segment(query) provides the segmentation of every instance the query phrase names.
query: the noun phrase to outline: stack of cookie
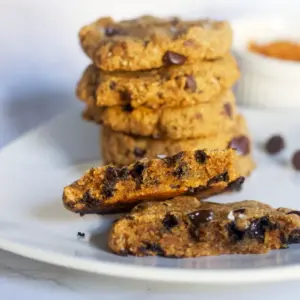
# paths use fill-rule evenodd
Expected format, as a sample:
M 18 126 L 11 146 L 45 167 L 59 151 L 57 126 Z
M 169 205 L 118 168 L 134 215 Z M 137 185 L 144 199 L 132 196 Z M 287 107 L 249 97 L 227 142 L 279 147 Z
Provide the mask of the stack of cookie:
M 102 18 L 80 30 L 80 42 L 84 51 L 94 62 L 85 71 L 77 87 L 77 96 L 88 104 L 83 117 L 104 126 L 100 133 L 100 140 L 104 162 L 119 165 L 125 165 L 143 157 L 153 158 L 173 155 L 183 150 L 236 148 L 240 154 L 239 166 L 241 175 L 248 175 L 254 167 L 251 152 L 251 144 L 245 120 L 237 111 L 234 97 L 231 88 L 240 75 L 235 59 L 230 53 L 232 34 L 230 25 L 226 22 L 202 20 L 184 22 L 177 18 L 164 19 L 146 16 L 132 20 L 116 22 L 110 18 Z

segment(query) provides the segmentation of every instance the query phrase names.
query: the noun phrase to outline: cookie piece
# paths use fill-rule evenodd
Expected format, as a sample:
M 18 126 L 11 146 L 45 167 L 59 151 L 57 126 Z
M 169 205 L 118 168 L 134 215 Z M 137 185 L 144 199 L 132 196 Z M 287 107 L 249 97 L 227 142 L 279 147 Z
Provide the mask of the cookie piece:
M 109 71 L 120 70 L 131 71 L 158 68 L 164 65 L 182 65 L 186 63 L 192 63 L 198 60 L 219 58 L 225 55 L 230 49 L 232 42 L 232 30 L 228 22 L 207 20 L 184 21 L 177 18 L 163 19 L 150 16 L 143 16 L 136 19 L 128 20 L 117 22 L 108 17 L 101 18 L 91 24 L 84 27 L 80 30 L 79 35 L 80 42 L 83 50 L 93 61 L 99 68 Z
M 239 174 L 236 171 L 235 166 L 236 154 L 234 150 L 230 149 L 221 151 L 215 150 L 200 150 L 181 152 L 173 156 L 167 157 L 163 159 L 143 159 L 131 165 L 121 168 L 110 165 L 89 170 L 78 180 L 69 186 L 65 187 L 63 195 L 63 200 L 66 207 L 73 212 L 84 213 L 104 213 L 122 211 L 128 211 L 134 204 L 151 199 L 162 200 L 188 193 L 194 193 L 201 197 L 202 190 L 205 195 L 220 193 L 239 178 Z
M 109 127 L 104 127 L 100 131 L 100 140 L 101 154 L 103 159 L 106 164 L 110 163 L 121 166 L 129 164 L 144 157 L 152 158 L 170 156 L 182 151 L 189 151 L 197 149 L 227 149 L 231 144 L 239 148 L 239 155 L 236 161 L 238 169 L 241 175 L 248 176 L 255 167 L 255 165 L 251 153 L 251 141 L 245 119 L 240 115 L 238 115 L 235 126 L 226 132 L 226 131 L 220 133 L 220 134 L 202 138 L 175 140 L 168 139 L 166 140 L 157 140 L 145 137 L 134 136 L 112 131 Z M 238 147 L 238 144 L 231 141 L 246 140 L 244 139 L 249 139 L 249 153 L 243 155 L 242 146 Z
M 219 95 L 209 103 L 205 103 L 195 106 L 180 108 L 168 108 L 157 110 L 144 107 L 139 107 L 135 109 L 129 106 L 118 106 L 105 108 L 89 106 L 83 115 L 85 119 L 94 121 L 109 127 L 115 131 L 142 136 L 152 136 L 153 138 L 168 139 L 181 139 L 203 137 L 214 135 L 221 131 L 228 130 L 234 126 L 236 117 L 235 100 L 233 93 L 228 90 Z
M 266 253 L 273 249 L 286 249 L 290 243 L 300 243 L 300 237 L 299 233 L 300 221 L 299 212 L 295 213 L 289 209 L 275 209 L 268 205 L 255 201 L 245 201 L 223 204 L 208 202 L 200 202 L 195 197 L 182 196 L 163 202 L 149 202 L 135 207 L 131 213 L 121 218 L 113 224 L 110 234 L 108 243 L 111 250 L 115 253 L 120 255 L 151 256 L 155 255 L 180 258 L 229 254 L 259 254 Z
M 113 106 L 117 105 L 122 106 L 129 104 L 133 107 L 144 106 L 155 109 L 167 107 L 182 107 L 196 105 L 204 102 L 208 102 L 215 96 L 232 87 L 239 77 L 239 72 L 237 64 L 232 55 L 228 54 L 223 58 L 212 61 L 197 61 L 191 65 L 175 66 L 147 71 L 133 72 L 104 72 L 91 65 L 87 68 L 77 86 L 77 97 L 90 105 L 96 104 L 99 106 Z

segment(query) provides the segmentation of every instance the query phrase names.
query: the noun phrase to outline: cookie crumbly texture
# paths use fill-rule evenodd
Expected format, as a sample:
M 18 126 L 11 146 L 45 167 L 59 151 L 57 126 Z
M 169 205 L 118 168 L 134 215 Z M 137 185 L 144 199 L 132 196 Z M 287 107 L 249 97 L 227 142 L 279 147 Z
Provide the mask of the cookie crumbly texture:
M 135 72 L 104 72 L 91 65 L 85 70 L 77 86 L 77 97 L 90 105 L 107 106 L 123 106 L 129 104 L 133 107 L 143 106 L 155 109 L 167 107 L 182 107 L 196 105 L 204 102 L 208 102 L 224 90 L 230 89 L 240 76 L 237 64 L 232 55 L 228 54 L 224 58 L 211 61 L 196 61 L 190 65 L 164 67 L 159 69 Z
M 163 139 L 179 139 L 205 137 L 215 135 L 219 132 L 228 130 L 234 126 L 236 117 L 236 113 L 235 98 L 232 92 L 228 90 L 219 95 L 209 103 L 205 103 L 190 107 L 176 108 L 168 108 L 156 110 L 144 107 L 139 107 L 135 109 L 129 106 L 119 106 L 103 108 L 104 107 L 88 107 L 83 115 L 84 118 L 109 127 L 115 131 L 124 133 Z
M 266 253 L 273 249 L 286 249 L 290 243 L 300 243 L 300 212 L 282 208 L 275 209 L 268 205 L 255 201 L 246 201 L 224 204 L 208 202 L 200 202 L 195 197 L 182 196 L 163 202 L 151 202 L 143 203 L 135 207 L 130 214 L 122 217 L 113 224 L 108 241 L 110 249 L 116 254 L 142 256 L 155 255 L 178 258 L 230 254 L 259 254 Z
M 236 125 L 228 130 L 212 136 L 201 138 L 174 140 L 169 139 L 161 140 L 144 137 L 133 136 L 113 131 L 107 127 L 100 128 L 100 141 L 101 155 L 104 161 L 104 163 L 109 164 L 109 163 L 121 166 L 130 164 L 139 159 L 146 157 L 150 159 L 158 157 L 162 157 L 174 155 L 181 151 L 191 151 L 197 149 L 226 149 L 232 145 L 237 148 L 239 154 L 236 161 L 236 166 L 239 173 L 243 176 L 248 176 L 255 167 L 251 152 L 252 149 L 251 140 L 245 119 L 242 115 L 238 115 L 236 119 Z
M 235 167 L 236 153 L 233 149 L 220 151 L 218 150 L 201 150 L 181 152 L 173 156 L 162 159 L 143 159 L 127 167 L 119 168 L 115 166 L 109 165 L 103 167 L 93 168 L 88 171 L 78 180 L 64 189 L 63 200 L 65 207 L 74 212 L 83 213 L 105 213 L 130 210 L 137 203 L 151 199 L 159 200 L 163 200 L 188 193 L 195 194 L 200 198 L 202 193 L 207 197 L 211 194 L 219 193 L 231 187 L 236 189 L 240 187 L 243 182 L 243 178 L 237 172 Z
M 232 42 L 232 30 L 228 22 L 220 21 L 203 20 L 183 21 L 178 18 L 163 19 L 150 16 L 142 16 L 140 18 L 118 22 L 109 17 L 101 18 L 91 24 L 84 27 L 80 30 L 79 35 L 80 42 L 83 50 L 93 61 L 96 66 L 104 70 L 110 71 L 119 70 L 131 71 L 158 68 L 164 65 L 181 65 L 185 63 L 192 63 L 197 60 L 210 59 L 214 59 L 224 56 L 230 49 Z

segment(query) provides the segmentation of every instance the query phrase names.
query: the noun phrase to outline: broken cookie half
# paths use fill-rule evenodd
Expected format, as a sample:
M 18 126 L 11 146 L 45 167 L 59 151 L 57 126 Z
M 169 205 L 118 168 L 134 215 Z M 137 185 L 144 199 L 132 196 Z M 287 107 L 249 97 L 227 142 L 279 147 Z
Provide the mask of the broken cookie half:
M 81 213 L 111 213 L 129 211 L 134 205 L 147 200 L 164 200 L 183 195 L 196 195 L 200 198 L 205 198 L 229 190 L 239 190 L 244 182 L 244 178 L 239 175 L 236 169 L 236 163 L 237 155 L 234 149 L 228 149 L 226 150 L 201 150 L 180 152 L 176 155 L 160 159 L 143 159 L 132 164 L 127 167 L 119 168 L 112 165 L 91 169 L 84 174 L 81 178 L 65 188 L 63 194 L 63 201 L 66 208 L 74 212 Z
M 284 208 L 275 209 L 268 205 L 255 201 L 245 201 L 223 204 L 208 202 L 201 202 L 194 197 L 186 196 L 182 196 L 162 202 L 152 202 L 142 203 L 135 207 L 131 213 L 121 218 L 114 223 L 110 233 L 109 246 L 112 251 L 120 255 L 132 255 L 139 256 L 156 255 L 168 257 L 191 257 L 226 254 L 255 254 L 266 253 L 273 249 L 287 248 L 290 243 L 300 243 L 300 212 Z

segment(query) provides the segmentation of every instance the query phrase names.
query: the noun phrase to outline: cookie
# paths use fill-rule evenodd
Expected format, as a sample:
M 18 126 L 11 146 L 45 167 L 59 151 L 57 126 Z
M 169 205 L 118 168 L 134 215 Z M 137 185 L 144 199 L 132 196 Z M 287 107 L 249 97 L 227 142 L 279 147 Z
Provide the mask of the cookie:
M 225 131 L 217 135 L 211 136 L 204 138 L 191 139 L 173 140 L 157 140 L 145 137 L 141 137 L 128 135 L 119 132 L 115 132 L 105 126 L 100 132 L 100 145 L 103 159 L 105 163 L 112 163 L 120 166 L 129 164 L 144 157 L 152 158 L 170 156 L 182 151 L 186 151 L 198 149 L 225 149 L 231 146 L 236 147 L 240 155 L 239 154 L 237 161 L 237 167 L 242 176 L 248 176 L 255 167 L 251 153 L 251 141 L 245 119 L 240 115 L 238 115 L 235 127 L 226 132 Z
M 239 189 L 243 183 L 243 178 L 239 176 L 235 168 L 236 152 L 231 149 L 226 150 L 200 150 L 180 152 L 173 156 L 170 156 L 163 159 L 149 159 L 145 158 L 122 168 L 110 165 L 90 169 L 78 180 L 64 189 L 63 200 L 65 207 L 74 212 L 83 213 L 107 213 L 112 212 L 127 211 L 136 204 L 150 199 L 155 200 L 162 200 L 185 194 L 197 194 L 197 197 L 201 197 L 202 191 L 206 197 L 212 194 L 220 193 L 230 188 Z
M 89 106 L 83 115 L 85 119 L 91 120 L 109 127 L 115 131 L 136 135 L 145 136 L 150 136 L 161 139 L 181 139 L 203 137 L 214 135 L 222 131 L 228 130 L 234 126 L 236 117 L 235 100 L 233 93 L 228 90 L 219 95 L 209 103 L 205 103 L 194 106 L 181 108 L 168 108 L 156 110 L 144 107 L 133 108 L 129 106 L 118 106 L 105 108 Z
M 101 18 L 91 24 L 84 27 L 80 30 L 79 35 L 80 42 L 83 50 L 93 61 L 96 66 L 104 70 L 111 71 L 120 70 L 131 71 L 158 68 L 165 65 L 182 65 L 186 63 L 192 63 L 198 60 L 213 59 L 224 56 L 230 49 L 232 42 L 232 30 L 228 22 L 207 20 L 182 21 L 178 18 L 163 19 L 150 16 L 142 16 L 140 18 L 118 22 L 109 17 Z
M 257 201 L 245 201 L 223 204 L 208 202 L 200 202 L 195 197 L 181 196 L 168 201 L 143 203 L 135 207 L 131 213 L 122 217 L 113 224 L 109 237 L 108 243 L 111 250 L 115 253 L 120 255 L 151 256 L 156 255 L 177 258 L 205 256 L 228 254 L 261 254 L 266 253 L 273 249 L 287 249 L 289 244 L 300 242 L 300 212 L 289 209 L 275 209 L 268 205 Z
M 167 107 L 182 107 L 196 105 L 201 103 L 210 101 L 211 98 L 232 87 L 239 77 L 239 72 L 237 64 L 232 55 L 228 54 L 223 58 L 212 61 L 197 61 L 191 65 L 175 66 L 168 67 L 153 70 L 136 72 L 104 72 L 91 65 L 87 68 L 77 86 L 77 97 L 90 105 L 96 104 L 99 106 L 113 106 L 117 105 L 122 106 L 129 104 L 133 107 L 143 106 L 155 109 Z

